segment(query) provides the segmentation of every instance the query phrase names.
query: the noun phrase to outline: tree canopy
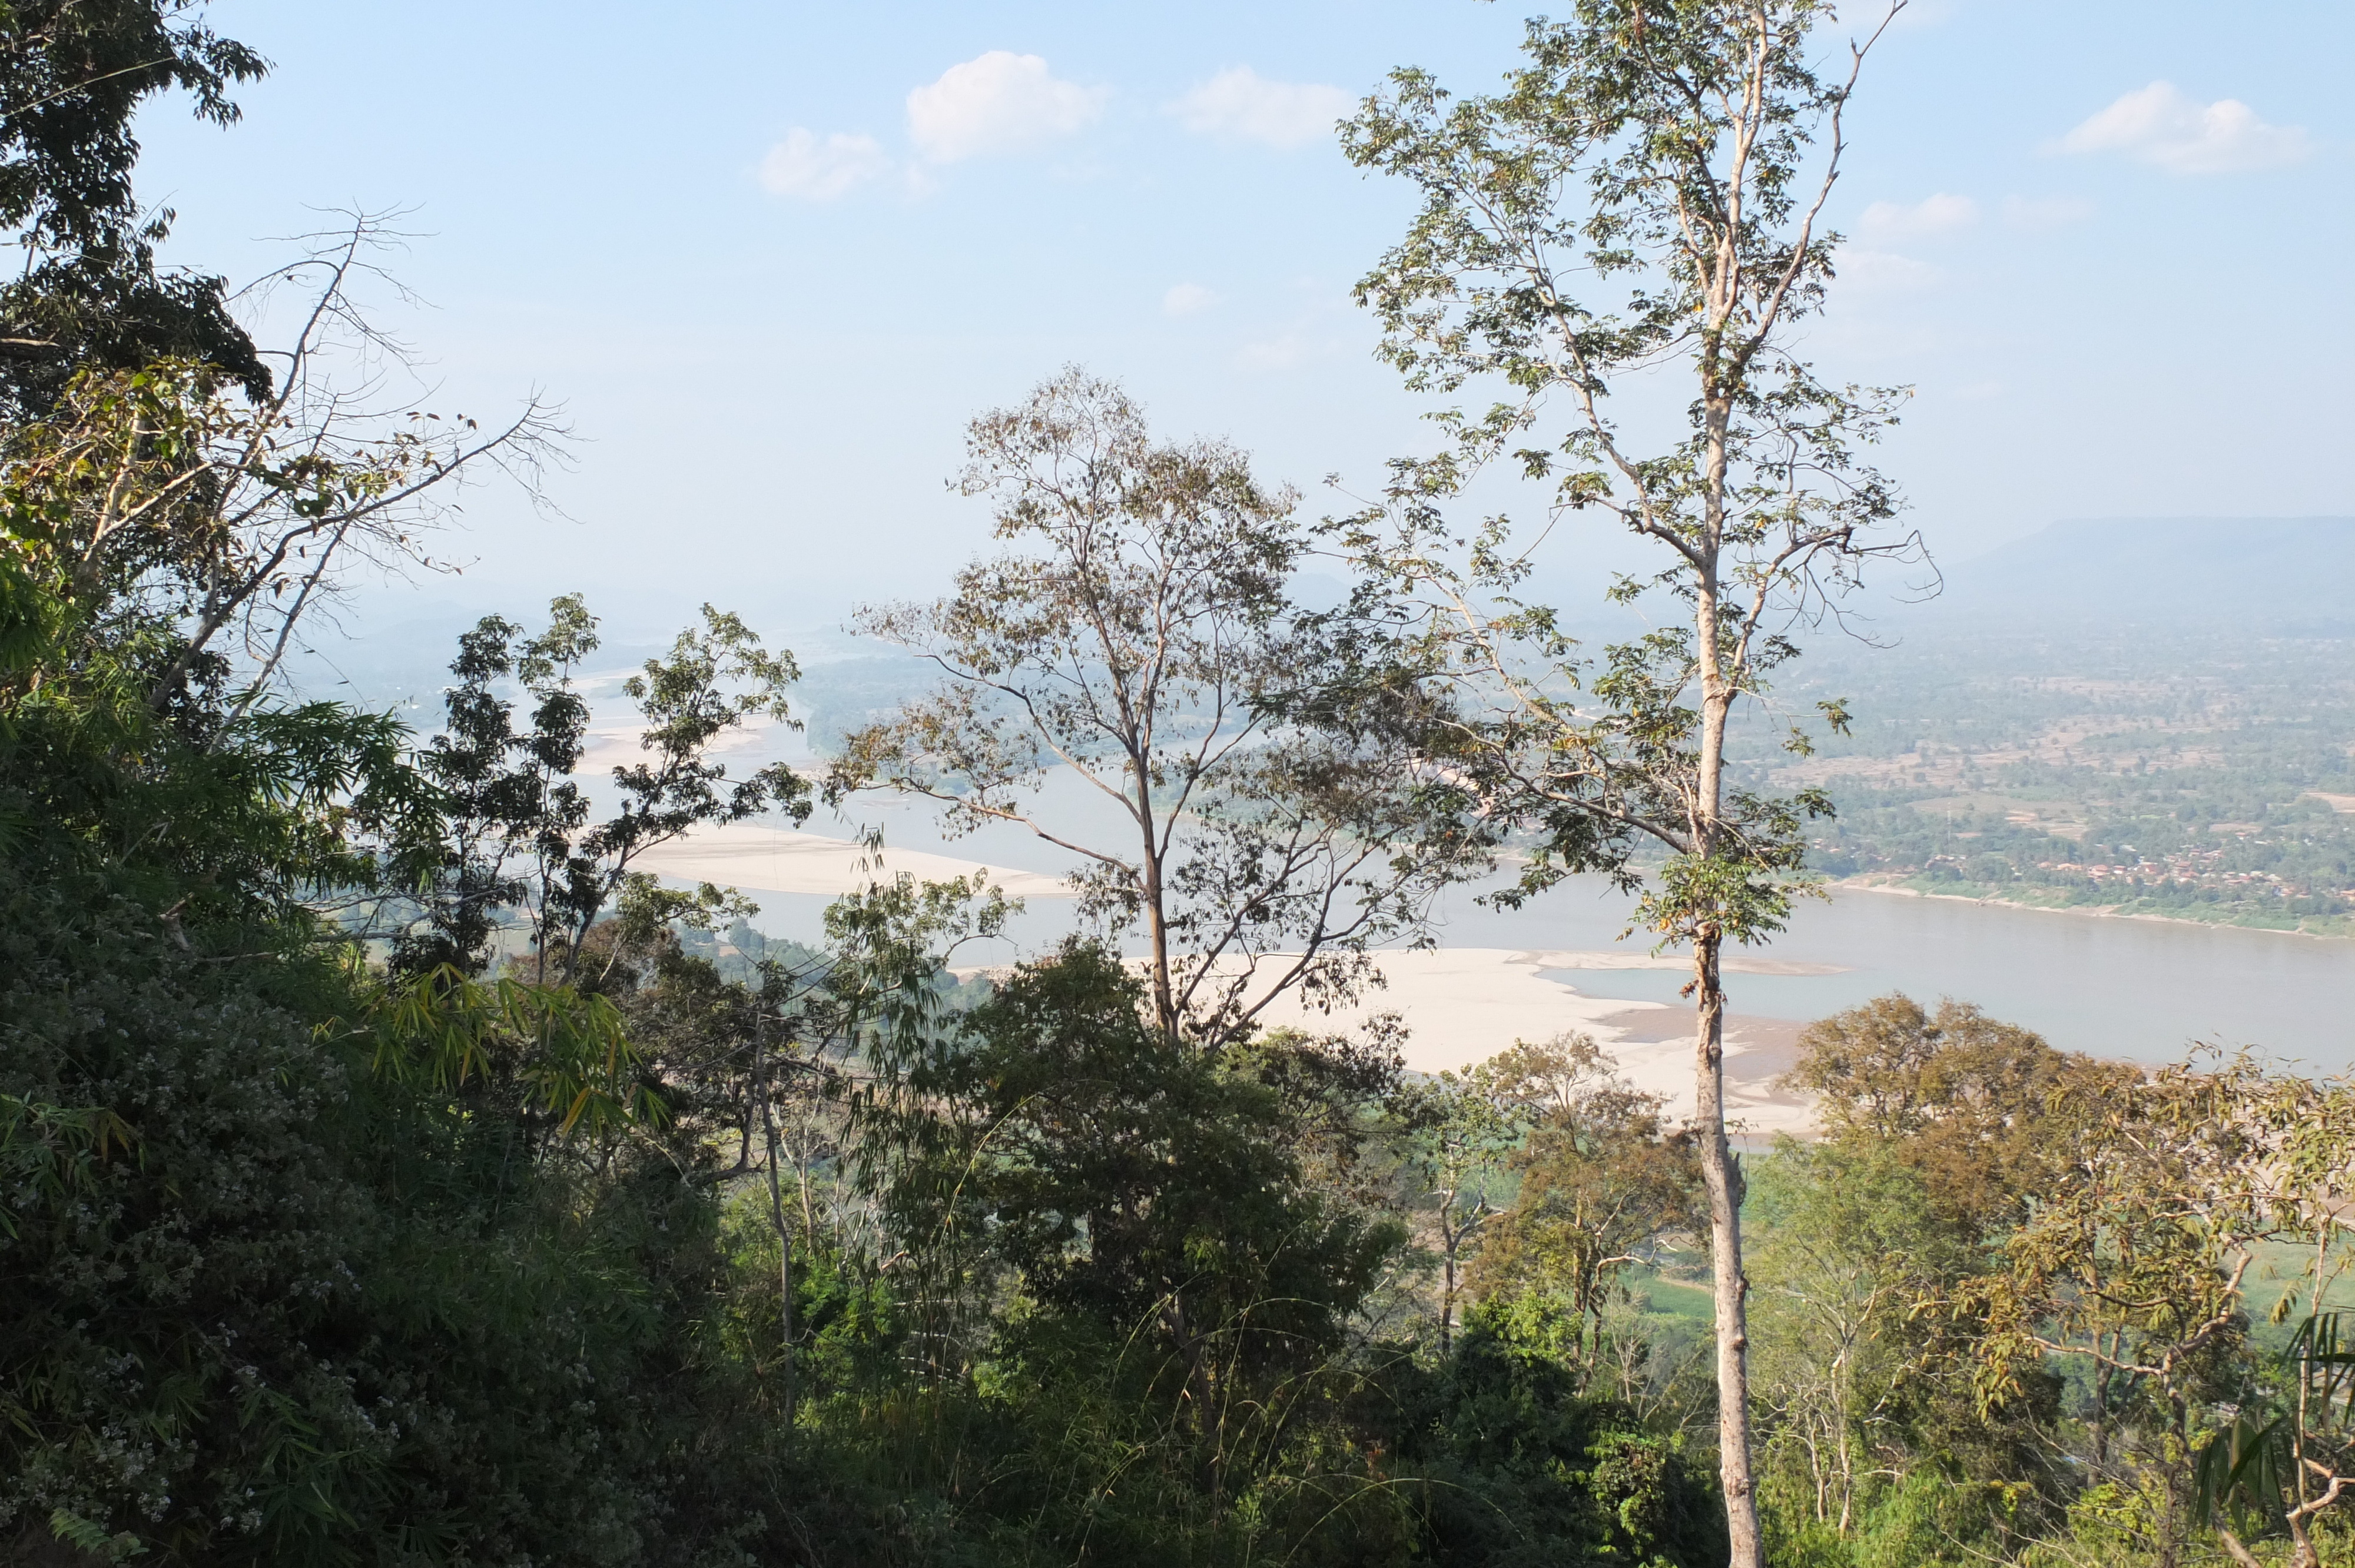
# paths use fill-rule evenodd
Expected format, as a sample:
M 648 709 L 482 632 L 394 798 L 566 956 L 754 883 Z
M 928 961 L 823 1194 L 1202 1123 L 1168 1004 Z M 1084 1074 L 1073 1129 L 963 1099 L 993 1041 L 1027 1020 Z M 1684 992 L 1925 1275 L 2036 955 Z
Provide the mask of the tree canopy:
M 289 264 L 309 302 L 292 340 L 257 348 L 218 280 L 157 271 L 165 223 L 133 197 L 139 106 L 179 91 L 222 126 L 263 63 L 187 0 L 0 4 L 0 205 L 28 255 L 0 311 L 0 1558 L 50 1568 L 126 1563 L 741 1568 L 748 1564 L 1715 1565 L 2321 1565 L 2355 1542 L 2355 1351 L 2349 1349 L 2355 1088 L 2237 1054 L 2148 1068 L 2065 1053 L 1964 1001 L 1884 996 L 1806 1026 L 1785 1083 L 1815 1107 L 1814 1137 L 1735 1150 L 1722 1112 L 1722 943 L 1770 937 L 1807 886 L 1802 824 L 1822 798 L 1750 786 L 1724 727 L 1796 652 L 1789 625 L 1904 544 L 1894 491 L 1859 461 L 1893 398 L 1828 386 L 1796 358 L 1791 323 L 1827 302 L 1837 240 L 1819 225 L 1861 47 L 1823 69 L 1826 5 L 1592 0 L 1532 26 L 1503 91 L 1458 101 L 1410 69 L 1348 123 L 1351 154 L 1413 183 L 1423 207 L 1362 289 L 1412 386 L 1502 402 L 1440 411 L 1446 450 L 1401 465 L 1379 505 L 1321 528 L 1229 441 L 1158 437 L 1118 387 L 1074 370 L 972 423 L 960 489 L 989 503 L 996 542 L 935 602 L 868 609 L 859 627 L 932 661 L 935 687 L 854 731 L 819 771 L 731 758 L 808 710 L 794 654 L 717 604 L 607 686 L 596 614 L 579 594 L 462 632 L 431 728 L 299 690 L 287 652 L 361 569 L 423 570 L 463 483 L 535 481 L 562 431 L 539 402 L 491 423 L 352 401 L 345 349 L 375 341 L 351 294 L 385 236 L 366 218 Z M 1693 958 L 1698 1115 L 1627 1082 L 1609 1040 L 1567 1033 L 1419 1075 L 1394 1016 L 1340 1031 L 1271 1024 L 1274 999 L 1363 1002 L 1389 948 L 1435 939 L 1440 896 L 1511 857 L 1487 892 L 1510 905 L 1581 869 L 1646 885 L 1645 920 Z M 1082 927 L 998 964 L 1019 907 L 986 876 L 872 875 L 786 941 L 741 890 L 663 880 L 647 852 L 730 823 L 793 824 L 872 787 L 928 798 L 952 830 L 1013 823 L 1076 859 Z M 1689 619 L 1591 653 L 1524 590 L 1530 538 L 1452 516 L 1479 469 L 1502 462 L 1545 485 L 1547 515 L 1599 509 L 1662 551 L 1646 593 Z M 1607 412 L 1628 374 L 1672 363 L 1696 397 L 1665 436 Z M 1337 544 L 1362 580 L 1338 611 L 1295 601 L 1302 565 Z
M 180 357 L 213 365 L 259 397 L 270 389 L 272 375 L 229 308 L 222 279 L 158 269 L 155 249 L 168 234 L 172 213 L 141 206 L 132 181 L 139 150 L 132 124 L 143 103 L 167 92 L 186 92 L 199 119 L 227 127 L 240 117 L 231 91 L 269 69 L 260 53 L 213 30 L 203 0 L 14 0 L 0 21 L 0 222 L 26 250 L 26 268 L 0 293 L 0 392 L 18 416 L 43 412 L 80 366 L 135 371 L 160 358 Z

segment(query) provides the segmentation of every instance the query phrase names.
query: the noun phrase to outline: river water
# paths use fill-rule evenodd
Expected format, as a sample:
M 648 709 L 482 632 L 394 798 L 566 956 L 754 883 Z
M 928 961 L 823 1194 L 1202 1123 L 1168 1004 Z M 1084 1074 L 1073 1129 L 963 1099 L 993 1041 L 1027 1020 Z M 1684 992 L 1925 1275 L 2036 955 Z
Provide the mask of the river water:
M 2251 1046 L 2268 1058 L 2323 1075 L 2355 1070 L 2355 941 L 1836 889 L 1828 901 L 1802 903 L 1781 938 L 1732 956 L 1838 970 L 1802 975 L 1729 973 L 1725 982 L 1733 1012 L 1806 1022 L 1893 991 L 1929 1004 L 1945 996 L 1976 1003 L 1992 1017 L 2033 1029 L 2060 1048 L 2151 1062 L 2176 1061 L 2200 1045 Z M 1511 913 L 1479 906 L 1468 894 L 1450 898 L 1437 938 L 1446 947 L 1646 953 L 1643 936 L 1617 942 L 1630 903 L 1598 880 L 1574 879 Z M 1593 997 L 1678 1003 L 1683 969 L 1550 969 L 1552 977 Z M 1010 944 L 984 944 L 960 961 L 997 963 L 1051 945 L 1070 925 L 1068 902 L 1034 900 Z M 761 894 L 762 929 L 808 941 L 819 940 L 823 897 Z
M 1734 1012 L 1806 1021 L 1896 990 L 1929 1004 L 1945 996 L 1977 1003 L 1991 1016 L 2033 1029 L 2061 1048 L 2147 1061 L 2175 1060 L 2200 1044 L 2254 1047 L 2266 1056 L 2328 1075 L 2355 1069 L 2355 942 L 2181 923 L 2120 918 L 1853 890 L 1835 890 L 1828 901 L 1800 905 L 1787 932 L 1770 946 L 1740 955 L 1841 969 L 1825 975 L 1727 975 L 1726 987 Z M 1453 903 L 1441 940 L 1449 946 L 1642 951 L 1642 937 L 1616 945 L 1629 903 L 1601 884 L 1572 881 L 1513 913 L 1479 908 L 1467 898 Z M 1619 999 L 1676 1002 L 1682 971 L 1576 969 L 1553 973 L 1585 994 Z
M 2254 1047 L 2267 1057 L 2324 1075 L 2355 1071 L 2355 942 L 2185 923 L 2120 918 L 1845 889 L 1797 906 L 1788 932 L 1749 956 L 1787 963 L 1837 967 L 1840 972 L 1801 976 L 1729 973 L 1726 985 L 1734 1012 L 1805 1022 L 1896 990 L 1931 1005 L 1945 996 L 1977 1003 L 1991 1016 L 2033 1029 L 2062 1048 L 2151 1062 L 2179 1059 L 2200 1044 Z M 1616 943 L 1630 905 L 1601 878 L 1573 878 L 1512 913 L 1481 906 L 1468 889 L 1449 895 L 1438 940 L 1448 947 L 1644 953 L 1644 938 Z M 1066 867 L 1023 831 L 1001 828 L 943 842 L 917 802 L 878 802 L 868 817 L 887 825 L 891 843 L 1058 875 Z M 1684 975 L 1674 969 L 1575 969 L 1554 975 L 1587 995 L 1674 1003 Z M 972 948 L 961 962 L 996 963 L 1051 945 L 1070 923 L 1069 903 L 1035 899 L 1008 943 Z M 818 938 L 823 897 L 763 895 L 762 928 L 809 941 Z M 1102 806 L 1065 780 L 1057 807 L 1081 814 Z M 846 826 L 811 823 L 843 837 Z

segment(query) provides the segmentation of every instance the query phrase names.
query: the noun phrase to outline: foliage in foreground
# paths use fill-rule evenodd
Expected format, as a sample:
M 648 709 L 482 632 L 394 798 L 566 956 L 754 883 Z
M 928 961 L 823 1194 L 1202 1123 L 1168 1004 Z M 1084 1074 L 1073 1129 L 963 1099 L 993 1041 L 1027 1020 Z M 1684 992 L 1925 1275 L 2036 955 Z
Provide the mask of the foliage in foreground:
M 540 634 L 493 617 L 462 642 L 441 736 L 270 686 L 297 620 L 350 547 L 406 558 L 437 487 L 468 463 L 523 461 L 546 432 L 535 411 L 492 437 L 353 427 L 347 405 L 300 398 L 330 344 L 306 334 L 274 384 L 208 279 L 161 277 L 129 181 L 132 111 L 175 83 L 217 121 L 261 60 L 208 30 L 193 0 L 14 5 L 0 74 L 0 209 L 31 263 L 0 307 L 0 1555 L 31 1564 L 1402 1563 L 1716 1563 L 1732 1552 L 1700 1322 L 1653 1306 L 1694 1291 L 1696 1142 L 1578 1039 L 1520 1045 L 1464 1074 L 1407 1082 L 1389 1042 L 1259 1031 L 1232 1005 L 1178 1019 L 1167 950 L 1148 986 L 1104 948 L 1077 942 L 986 985 L 951 977 L 947 957 L 1007 913 L 983 885 L 880 884 L 831 909 L 824 951 L 756 941 L 740 897 L 660 887 L 634 862 L 695 827 L 806 810 L 807 785 L 779 767 L 732 779 L 714 754 L 755 715 L 783 720 L 794 663 L 716 609 L 623 688 L 645 722 L 643 758 L 602 785 L 578 778 L 589 712 L 572 681 L 595 622 L 567 599 Z M 1757 1494 L 1769 1560 L 1798 1568 L 1965 1563 L 2316 1564 L 2346 1557 L 2355 1461 L 2355 1326 L 2346 1319 L 2355 1093 L 2233 1061 L 2147 1073 L 2066 1055 L 1968 1007 L 1889 997 L 1815 1026 L 1795 1076 L 1821 1100 L 1825 1138 L 1732 1167 L 1703 1128 L 1712 1197 L 1746 1196 L 1753 1323 Z M 1487 853 L 1393 802 L 1373 732 L 1285 777 L 1238 768 L 1188 906 L 1337 946 L 1416 929 L 1434 876 Z M 1624 16 L 1712 29 L 1724 15 L 1649 0 L 1532 32 L 1538 69 L 1439 140 L 1361 142 L 1372 162 L 1488 155 L 1483 112 L 1551 138 L 1549 78 Z M 1644 523 L 1658 538 L 1840 550 L 1890 500 L 1871 481 L 1817 514 Z M 1661 725 L 1654 778 L 1679 779 L 1690 716 L 1662 709 L 1712 638 L 1621 650 L 1604 676 Z M 1268 673 L 1333 650 L 1294 638 L 1273 574 L 1231 599 L 1250 633 L 1236 692 L 1264 717 Z M 1303 853 L 1385 912 L 1359 930 L 1281 907 L 1258 875 Z M 1205 465 L 1272 556 L 1293 560 L 1288 502 L 1243 490 L 1223 448 Z M 1769 916 L 1797 852 L 1796 819 L 1738 798 L 1725 822 L 1763 830 Z M 1790 368 L 1787 390 L 1741 418 L 1880 417 Z M 344 323 L 366 225 L 329 254 L 314 324 Z M 1601 428 L 1570 438 L 1570 503 L 1593 504 Z M 1684 316 L 1670 296 L 1626 343 L 1570 345 L 1646 355 Z M 1118 513 L 1149 547 L 1186 486 Z M 1467 459 L 1521 428 L 1512 412 L 1464 433 Z M 1140 818 L 1160 823 L 1151 761 L 1129 772 Z M 1551 214 L 1543 160 L 1507 169 Z M 1408 75 L 1402 113 L 1437 114 L 1435 89 Z M 1421 329 L 1425 272 L 1388 302 Z M 1438 181 L 1433 217 L 1477 185 Z M 1803 235 L 1787 277 L 1824 266 Z
M 715 1563 L 731 1562 L 1520 1562 L 1621 1549 L 1689 1563 L 1709 1493 L 1677 1433 L 1582 1391 L 1558 1340 L 1482 1327 L 1434 1359 L 1410 1320 L 1373 1332 L 1375 1304 L 1398 1287 L 1415 1203 L 1395 1059 L 1374 1048 L 1273 1035 L 1212 1050 L 1167 1038 L 1124 966 L 1083 945 L 1027 967 L 982 1001 L 943 973 L 944 951 L 994 917 L 975 889 L 883 885 L 836 907 L 827 952 L 765 953 L 722 974 L 710 927 L 741 902 L 664 891 L 627 868 L 645 836 L 795 796 L 775 779 L 730 785 L 708 744 L 739 721 L 726 617 L 649 667 L 642 701 L 659 765 L 618 780 L 625 799 L 664 800 L 672 819 L 606 832 L 570 779 L 581 753 L 560 669 L 528 685 L 461 669 L 450 736 L 421 749 L 386 723 L 321 704 L 295 710 L 184 679 L 159 712 L 138 699 L 176 659 L 168 620 L 133 618 L 127 640 L 62 606 L 14 645 L 0 778 L 16 830 L 1 848 L 0 1287 L 12 1326 L 0 1362 L 0 1535 L 18 1561 Z M 485 888 L 589 889 L 520 956 L 482 912 Z M 510 633 L 502 622 L 469 640 L 461 665 Z

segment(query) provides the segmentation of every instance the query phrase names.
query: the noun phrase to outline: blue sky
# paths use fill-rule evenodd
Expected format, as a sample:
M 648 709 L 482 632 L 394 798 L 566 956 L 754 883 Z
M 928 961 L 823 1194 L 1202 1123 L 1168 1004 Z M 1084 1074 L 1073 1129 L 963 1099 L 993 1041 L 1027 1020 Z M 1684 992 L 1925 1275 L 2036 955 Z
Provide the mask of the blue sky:
M 1401 228 L 1407 196 L 1348 166 L 1323 125 L 1400 63 L 1477 91 L 1510 67 L 1525 6 L 1444 0 L 1269 4 L 703 4 L 675 6 L 218 0 L 214 19 L 276 63 L 232 131 L 195 126 L 172 104 L 144 120 L 143 195 L 179 211 L 176 259 L 244 278 L 282 260 L 322 207 L 408 208 L 417 238 L 394 266 L 432 307 L 384 314 L 421 353 L 434 406 L 492 417 L 538 388 L 566 405 L 579 439 L 552 522 L 496 489 L 478 492 L 448 553 L 473 566 L 421 595 L 489 608 L 585 587 L 621 627 L 712 598 L 794 631 L 837 621 L 855 599 L 931 592 L 986 536 L 979 508 L 944 494 L 964 420 L 1073 359 L 1128 383 L 1168 430 L 1224 433 L 1311 493 L 1328 471 L 1370 487 L 1384 458 L 1424 440 L 1348 289 Z M 1885 460 L 1937 551 L 1958 559 L 2062 516 L 2355 513 L 2347 476 L 2350 211 L 2355 145 L 2342 66 L 2355 48 L 2355 5 L 2275 1 L 1918 0 L 1870 66 L 1834 217 L 1853 238 L 1841 288 L 1809 351 L 1830 374 L 1919 389 Z

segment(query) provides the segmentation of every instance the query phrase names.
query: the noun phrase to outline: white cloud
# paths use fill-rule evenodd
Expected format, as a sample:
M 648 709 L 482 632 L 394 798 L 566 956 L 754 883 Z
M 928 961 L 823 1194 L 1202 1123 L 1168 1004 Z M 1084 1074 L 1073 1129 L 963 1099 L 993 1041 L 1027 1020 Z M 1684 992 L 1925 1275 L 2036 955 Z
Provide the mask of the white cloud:
M 1245 368 L 1263 371 L 1282 371 L 1295 368 L 1308 357 L 1309 346 L 1298 333 L 1286 332 L 1272 339 L 1245 344 L 1237 355 L 1237 360 Z
M 1911 257 L 1889 251 L 1845 246 L 1837 253 L 1838 276 L 1861 290 L 1877 292 L 1907 292 L 1932 287 L 1945 276 L 1938 268 Z
M 911 90 L 906 101 L 909 132 L 918 150 L 931 162 L 945 164 L 977 156 L 1021 151 L 1082 129 L 1100 116 L 1110 90 L 1086 88 L 1053 77 L 1044 58 L 994 49 L 947 69 L 934 82 Z
M 2125 95 L 2071 131 L 2059 143 L 2060 151 L 2079 154 L 2117 152 L 2177 174 L 2196 175 L 2240 172 L 2275 167 L 2303 160 L 2313 149 L 2303 129 L 2265 124 L 2243 101 L 2226 98 L 2202 106 L 2163 79 Z
M 2066 196 L 2030 198 L 2008 196 L 2003 204 L 2003 219 L 2009 227 L 2032 231 L 2049 231 L 2085 219 L 2093 214 L 2094 205 L 2083 198 Z
M 1221 302 L 1221 297 L 1204 286 L 1190 282 L 1181 282 L 1170 288 L 1163 296 L 1162 308 L 1165 314 L 1175 317 L 1196 313 Z
M 1256 142 L 1281 148 L 1295 147 L 1330 136 L 1336 122 L 1352 109 L 1356 101 L 1344 90 L 1327 85 L 1283 82 L 1263 79 L 1246 65 L 1226 69 L 1190 90 L 1168 107 L 1188 131 L 1226 140 Z
M 821 201 L 834 199 L 890 170 L 890 160 L 872 136 L 835 132 L 822 138 L 809 130 L 796 127 L 768 151 L 759 168 L 760 184 L 772 194 Z
M 1979 205 L 1968 196 L 1939 193 L 1913 205 L 1877 201 L 1866 207 L 1859 219 L 1859 233 L 1875 238 L 1898 239 L 1923 238 L 1955 232 L 1974 226 L 1979 218 Z

